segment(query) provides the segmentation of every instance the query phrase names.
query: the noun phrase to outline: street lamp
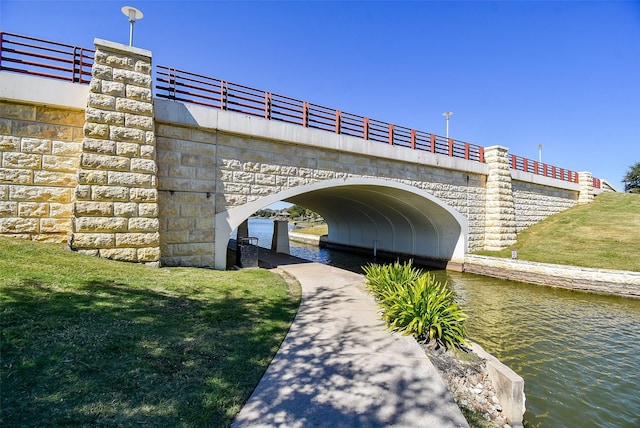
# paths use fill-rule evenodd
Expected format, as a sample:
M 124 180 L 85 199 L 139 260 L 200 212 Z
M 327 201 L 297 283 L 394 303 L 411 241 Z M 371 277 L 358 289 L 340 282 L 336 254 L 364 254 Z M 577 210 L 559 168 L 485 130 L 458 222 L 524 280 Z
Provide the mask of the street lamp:
M 135 23 L 137 19 L 143 19 L 143 13 L 139 10 L 131 6 L 125 6 L 120 9 L 124 15 L 128 17 L 128 20 L 130 24 L 130 29 L 129 46 L 132 46 L 133 38 L 133 28 Z
M 543 145 L 542 144 L 538 144 L 539 158 L 539 163 L 542 163 L 542 149 Z
M 446 119 L 446 137 L 448 140 L 449 136 L 449 119 L 452 114 L 453 116 L 453 112 L 447 111 L 448 112 L 444 112 L 443 115 Z

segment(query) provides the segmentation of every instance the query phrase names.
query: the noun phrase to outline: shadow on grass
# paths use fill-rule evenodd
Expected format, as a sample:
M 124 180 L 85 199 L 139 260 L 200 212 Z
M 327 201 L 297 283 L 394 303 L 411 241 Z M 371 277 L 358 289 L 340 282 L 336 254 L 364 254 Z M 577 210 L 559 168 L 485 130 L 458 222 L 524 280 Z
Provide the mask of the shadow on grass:
M 0 378 L 2 385 L 0 426 L 227 426 L 249 396 L 275 353 L 297 309 L 297 299 L 290 297 L 258 298 L 247 293 L 195 294 L 180 295 L 162 290 L 136 288 L 112 281 L 88 281 L 78 286 L 63 288 L 26 277 L 18 283 L 1 286 Z

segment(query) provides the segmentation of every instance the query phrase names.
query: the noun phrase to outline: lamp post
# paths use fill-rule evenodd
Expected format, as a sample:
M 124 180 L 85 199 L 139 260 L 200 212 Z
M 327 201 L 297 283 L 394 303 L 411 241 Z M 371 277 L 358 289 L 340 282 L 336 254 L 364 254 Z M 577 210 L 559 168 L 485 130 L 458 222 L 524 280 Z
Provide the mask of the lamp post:
M 543 145 L 542 144 L 538 144 L 539 158 L 539 163 L 542 163 L 542 149 Z
M 449 119 L 452 114 L 453 116 L 453 112 L 447 111 L 448 112 L 444 112 L 443 115 L 446 119 L 446 137 L 448 140 L 449 136 Z
M 137 19 L 143 19 L 143 13 L 139 10 L 131 6 L 125 6 L 120 9 L 124 15 L 128 17 L 128 20 L 130 24 L 129 46 L 132 46 L 133 38 L 133 28 L 135 23 Z

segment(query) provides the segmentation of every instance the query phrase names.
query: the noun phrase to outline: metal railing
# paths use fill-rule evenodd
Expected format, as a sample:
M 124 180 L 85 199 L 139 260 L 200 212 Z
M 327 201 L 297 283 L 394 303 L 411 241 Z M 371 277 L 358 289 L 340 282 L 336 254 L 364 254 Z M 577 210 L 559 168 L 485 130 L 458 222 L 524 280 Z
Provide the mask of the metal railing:
M 593 188 L 601 189 L 602 188 L 602 184 L 601 179 L 593 177 Z
M 484 163 L 484 148 L 480 146 L 334 109 L 234 83 L 165 66 L 156 66 L 156 97 L 185 102 L 246 114 L 361 138 L 367 140 L 475 161 Z M 90 83 L 95 50 L 0 31 L 0 71 L 8 71 L 85 84 Z M 576 172 L 542 163 L 511 154 L 511 168 L 565 181 L 578 183 L 578 176 Z M 601 188 L 601 180 L 593 177 L 593 188 Z
M 74 46 L 6 32 L 0 32 L 0 71 L 8 71 L 68 81 L 75 83 L 89 84 L 91 78 L 91 69 L 95 51 L 91 49 Z
M 511 168 L 517 170 L 531 173 L 565 181 L 576 183 L 578 183 L 578 173 L 567 169 L 561 168 L 518 156 L 516 155 L 511 155 Z
M 156 67 L 156 97 L 196 104 L 299 125 L 304 127 L 329 131 L 334 133 L 362 138 L 366 140 L 456 157 L 480 162 L 484 162 L 484 151 L 483 147 L 417 130 L 334 109 L 215 78 L 160 65 Z

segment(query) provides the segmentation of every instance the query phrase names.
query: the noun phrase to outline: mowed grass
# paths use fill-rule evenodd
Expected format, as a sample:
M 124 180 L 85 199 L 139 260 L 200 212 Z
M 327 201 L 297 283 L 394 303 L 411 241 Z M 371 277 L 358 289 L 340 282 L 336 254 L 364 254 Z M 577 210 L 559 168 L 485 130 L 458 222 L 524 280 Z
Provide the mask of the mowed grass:
M 640 271 L 640 195 L 617 193 L 602 193 L 591 204 L 579 205 L 554 215 L 520 233 L 517 242 L 513 247 L 518 248 L 518 259 L 540 262 L 599 268 Z M 511 258 L 511 248 L 496 252 L 481 251 L 477 254 Z
M 328 225 L 326 224 L 321 224 L 316 226 L 305 228 L 295 229 L 294 232 L 299 233 L 314 235 L 320 236 L 328 234 Z
M 299 286 L 288 284 L 280 277 L 266 270 L 220 271 L 189 268 L 154 268 L 90 257 L 64 251 L 60 246 L 0 237 L 0 426 L 15 427 L 66 426 L 181 426 L 185 427 L 228 426 L 252 392 L 282 341 L 297 311 L 300 297 Z

